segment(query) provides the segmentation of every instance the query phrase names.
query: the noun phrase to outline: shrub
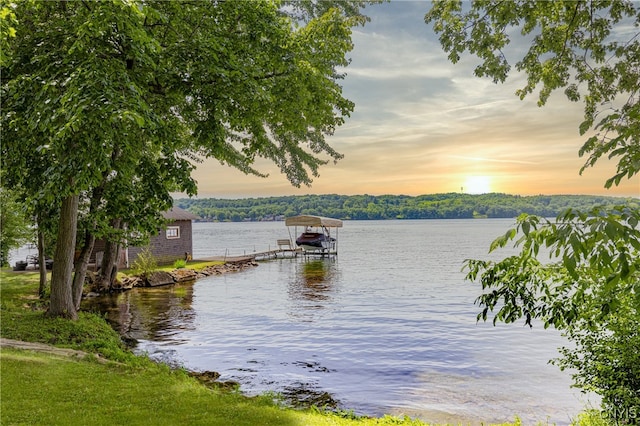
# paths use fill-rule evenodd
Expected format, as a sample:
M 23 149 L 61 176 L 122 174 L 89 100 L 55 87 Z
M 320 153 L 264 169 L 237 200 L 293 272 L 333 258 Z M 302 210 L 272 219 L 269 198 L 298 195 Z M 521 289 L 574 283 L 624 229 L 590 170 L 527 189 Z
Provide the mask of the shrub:
M 134 275 L 147 276 L 151 273 L 157 269 L 157 260 L 148 248 L 141 251 L 136 259 L 132 264 L 131 269 Z
M 186 260 L 182 259 L 177 259 L 174 263 L 173 265 L 175 269 L 180 269 L 185 268 L 187 264 Z
M 636 296 L 628 294 L 617 308 L 615 314 L 610 315 L 602 321 L 570 328 L 567 334 L 571 341 L 575 343 L 575 347 L 561 349 L 564 357 L 555 361 L 562 368 L 571 368 L 574 372 L 574 378 L 576 385 L 586 391 L 592 391 L 602 396 L 602 418 L 614 424 L 640 424 L 640 351 L 640 313 L 638 309 Z

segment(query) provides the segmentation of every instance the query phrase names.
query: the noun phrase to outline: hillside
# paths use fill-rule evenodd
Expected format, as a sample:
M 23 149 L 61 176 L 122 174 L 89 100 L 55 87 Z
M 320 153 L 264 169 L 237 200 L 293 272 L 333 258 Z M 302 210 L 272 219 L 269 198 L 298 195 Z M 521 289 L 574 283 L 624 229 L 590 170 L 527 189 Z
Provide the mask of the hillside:
M 447 193 L 415 196 L 395 195 L 313 195 L 234 199 L 177 199 L 176 205 L 198 215 L 206 221 L 247 221 L 280 220 L 286 217 L 302 214 L 327 216 L 348 220 L 415 219 L 507 218 L 517 217 L 521 212 L 549 217 L 554 217 L 567 208 L 587 209 L 597 205 L 611 205 L 623 203 L 626 199 L 612 197 L 580 195 L 551 195 L 521 196 L 495 193 L 474 195 L 470 194 Z

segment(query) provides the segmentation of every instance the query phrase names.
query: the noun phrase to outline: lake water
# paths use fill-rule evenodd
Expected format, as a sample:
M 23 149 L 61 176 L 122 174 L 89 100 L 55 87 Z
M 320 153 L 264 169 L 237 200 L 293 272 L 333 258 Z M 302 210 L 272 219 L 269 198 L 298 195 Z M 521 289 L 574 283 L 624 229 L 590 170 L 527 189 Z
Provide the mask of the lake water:
M 148 352 L 152 357 L 194 370 L 220 371 L 222 380 L 238 381 L 244 393 L 305 391 L 330 394 L 342 407 L 365 415 L 404 414 L 435 422 L 474 423 L 512 420 L 518 414 L 527 425 L 539 421 L 566 424 L 589 403 L 578 391 L 570 388 L 570 375 L 547 363 L 565 342 L 558 333 L 536 324 L 532 329 L 521 324 L 494 327 L 489 323 L 476 323 L 478 285 L 466 282 L 461 267 L 466 258 L 488 258 L 489 243 L 513 224 L 513 220 L 346 221 L 338 236 L 339 256 L 335 259 L 283 259 L 261 262 L 257 267 L 167 288 L 137 289 L 118 295 L 99 298 L 125 333 L 140 341 L 138 350 Z M 194 258 L 258 251 L 274 248 L 277 239 L 289 237 L 283 222 L 258 223 L 194 223 Z

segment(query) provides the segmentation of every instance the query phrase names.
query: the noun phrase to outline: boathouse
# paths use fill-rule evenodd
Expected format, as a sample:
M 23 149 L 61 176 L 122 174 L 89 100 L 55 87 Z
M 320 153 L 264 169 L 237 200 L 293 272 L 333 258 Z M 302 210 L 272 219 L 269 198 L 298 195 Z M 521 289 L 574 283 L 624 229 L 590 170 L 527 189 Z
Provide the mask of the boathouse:
M 163 217 L 167 220 L 166 226 L 160 229 L 156 235 L 151 237 L 148 245 L 144 246 L 129 246 L 121 248 L 119 259 L 119 267 L 124 268 L 130 266 L 137 258 L 140 253 L 147 248 L 156 259 L 158 263 L 171 263 L 178 259 L 184 259 L 186 254 L 191 255 L 193 250 L 192 221 L 200 219 L 199 217 L 189 212 L 178 207 L 174 207 L 169 210 L 162 213 Z M 95 242 L 94 250 L 91 262 L 96 264 L 96 268 L 101 264 L 105 245 L 103 239 Z

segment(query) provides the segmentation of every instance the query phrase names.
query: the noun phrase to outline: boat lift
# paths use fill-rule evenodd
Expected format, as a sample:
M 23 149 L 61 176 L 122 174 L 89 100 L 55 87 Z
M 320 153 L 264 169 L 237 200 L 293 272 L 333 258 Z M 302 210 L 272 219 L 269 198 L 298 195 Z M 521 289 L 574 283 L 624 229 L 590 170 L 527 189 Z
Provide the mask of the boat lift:
M 304 215 L 290 217 L 285 219 L 285 224 L 288 228 L 291 246 L 298 245 L 302 247 L 304 255 L 336 256 L 338 251 L 338 229 L 343 226 L 342 220 L 320 216 Z M 318 234 L 320 242 L 316 246 L 301 244 L 297 243 L 305 234 Z M 302 235 L 298 238 L 298 227 L 302 227 Z M 291 227 L 294 227 L 294 238 L 291 234 Z M 331 234 L 335 227 L 334 235 Z
M 224 256 L 210 257 L 205 260 L 219 260 L 227 262 L 241 262 L 282 258 L 295 257 L 299 254 L 306 256 L 336 256 L 338 245 L 338 228 L 342 227 L 342 220 L 318 216 L 302 215 L 284 219 L 289 235 L 289 239 L 276 239 L 277 246 L 264 251 L 245 252 L 241 255 L 231 256 L 227 251 Z M 302 236 L 316 237 L 318 239 L 306 239 Z M 302 234 L 298 234 L 298 227 L 302 227 Z M 294 227 L 294 235 L 291 234 L 291 227 Z M 301 236 L 296 238 L 297 234 Z

